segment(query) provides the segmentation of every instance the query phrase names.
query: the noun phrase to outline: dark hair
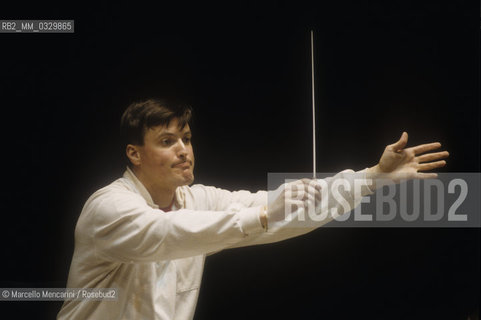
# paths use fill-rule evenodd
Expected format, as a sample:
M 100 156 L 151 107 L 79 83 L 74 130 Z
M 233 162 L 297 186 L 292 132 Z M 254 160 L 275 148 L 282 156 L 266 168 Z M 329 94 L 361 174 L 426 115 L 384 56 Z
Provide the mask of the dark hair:
M 191 122 L 192 111 L 191 107 L 185 104 L 173 100 L 171 101 L 156 99 L 149 99 L 132 103 L 124 112 L 121 118 L 120 131 L 122 146 L 125 155 L 125 148 L 128 144 L 139 145 L 144 145 L 144 136 L 148 129 L 161 125 L 168 126 L 173 119 L 178 119 L 180 129 L 182 129 Z M 130 160 L 126 163 L 130 164 Z

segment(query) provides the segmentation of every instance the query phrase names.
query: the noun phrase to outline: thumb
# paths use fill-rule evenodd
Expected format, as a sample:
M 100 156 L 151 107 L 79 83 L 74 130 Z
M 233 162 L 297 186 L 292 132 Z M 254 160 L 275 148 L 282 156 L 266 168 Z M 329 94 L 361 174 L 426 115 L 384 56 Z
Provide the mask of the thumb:
M 396 152 L 401 151 L 406 145 L 408 141 L 408 136 L 407 132 L 403 132 L 399 140 L 395 143 L 390 145 L 391 148 Z

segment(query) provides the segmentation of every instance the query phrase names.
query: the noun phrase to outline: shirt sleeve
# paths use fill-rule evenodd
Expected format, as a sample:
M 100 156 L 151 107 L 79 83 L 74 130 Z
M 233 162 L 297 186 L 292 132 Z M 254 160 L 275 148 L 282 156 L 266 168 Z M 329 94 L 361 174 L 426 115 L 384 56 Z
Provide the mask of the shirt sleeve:
M 196 207 L 199 207 L 210 210 L 219 211 L 227 210 L 233 206 L 252 207 L 267 206 L 268 195 L 266 191 L 261 190 L 254 193 L 244 190 L 234 191 L 230 191 L 223 189 L 210 186 L 206 186 L 197 184 L 183 191 L 190 193 L 189 196 L 195 203 Z
M 374 193 L 369 187 L 366 178 L 366 169 L 356 172 L 350 169 L 347 169 L 333 176 L 324 179 L 330 189 L 335 182 L 341 180 L 351 186 L 340 193 L 345 201 L 343 204 L 333 198 L 332 192 L 328 192 L 328 206 L 326 209 L 330 211 L 335 208 L 340 216 L 354 209 L 360 204 L 363 197 Z M 332 216 L 326 215 L 328 218 L 321 221 L 309 221 L 309 223 L 303 223 L 299 224 L 297 220 L 285 221 L 273 228 L 269 227 L 268 232 L 254 234 L 244 238 L 232 245 L 231 248 L 270 243 L 276 242 L 305 234 L 314 230 L 328 223 L 333 220 Z M 365 187 L 358 189 L 355 187 L 355 183 Z
M 259 218 L 260 207 L 231 208 L 223 211 L 204 211 L 183 209 L 175 211 L 166 212 L 149 207 L 142 197 L 134 193 L 126 191 L 118 191 L 102 195 L 89 200 L 84 209 L 89 213 L 85 215 L 84 222 L 79 224 L 78 229 L 87 228 L 86 233 L 90 236 L 96 255 L 100 258 L 112 261 L 127 262 L 146 262 L 184 258 L 221 250 L 238 242 L 247 236 L 264 231 Z

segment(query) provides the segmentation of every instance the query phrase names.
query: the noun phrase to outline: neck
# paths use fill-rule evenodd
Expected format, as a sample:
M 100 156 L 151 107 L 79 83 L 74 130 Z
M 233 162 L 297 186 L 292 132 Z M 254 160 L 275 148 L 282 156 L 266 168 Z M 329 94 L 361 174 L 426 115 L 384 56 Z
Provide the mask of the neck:
M 167 208 L 174 202 L 175 192 L 176 188 L 168 188 L 164 186 L 159 186 L 150 181 L 142 172 L 137 170 L 133 169 L 135 175 L 148 191 L 154 203 L 159 206 L 160 209 Z
M 162 189 L 149 188 L 145 187 L 149 192 L 152 198 L 153 202 L 159 206 L 159 208 L 164 209 L 170 207 L 174 200 L 175 194 L 175 189 L 166 191 L 166 190 L 162 191 Z

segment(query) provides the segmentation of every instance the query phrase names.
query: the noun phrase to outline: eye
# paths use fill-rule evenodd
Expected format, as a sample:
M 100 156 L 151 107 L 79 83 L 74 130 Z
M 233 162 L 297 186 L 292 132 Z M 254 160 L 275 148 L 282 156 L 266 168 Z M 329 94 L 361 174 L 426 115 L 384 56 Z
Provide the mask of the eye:
M 189 144 L 191 141 L 191 137 L 184 137 L 183 141 L 185 144 Z
M 172 144 L 172 139 L 166 138 L 167 139 L 162 139 L 161 142 L 162 145 L 167 146 Z

